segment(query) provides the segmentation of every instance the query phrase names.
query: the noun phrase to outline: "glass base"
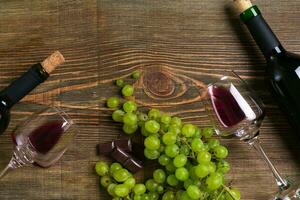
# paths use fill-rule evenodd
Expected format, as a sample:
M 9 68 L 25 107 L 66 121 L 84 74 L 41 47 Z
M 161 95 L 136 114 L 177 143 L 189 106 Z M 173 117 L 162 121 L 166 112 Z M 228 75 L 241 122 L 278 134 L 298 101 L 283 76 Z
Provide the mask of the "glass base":
M 283 192 L 278 193 L 274 199 L 275 200 L 294 200 L 298 199 L 300 200 L 300 184 L 296 184 L 291 186 L 286 190 L 282 191 Z

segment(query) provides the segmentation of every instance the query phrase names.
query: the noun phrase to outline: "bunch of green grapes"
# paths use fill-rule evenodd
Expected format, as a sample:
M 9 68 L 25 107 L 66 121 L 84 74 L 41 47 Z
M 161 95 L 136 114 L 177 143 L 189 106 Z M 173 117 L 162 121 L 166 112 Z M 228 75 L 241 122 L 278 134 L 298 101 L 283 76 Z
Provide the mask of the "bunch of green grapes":
M 137 200 L 207 200 L 240 200 L 240 194 L 239 190 L 225 186 L 224 176 L 230 169 L 229 163 L 225 160 L 228 155 L 228 151 L 226 147 L 220 144 L 219 140 L 212 138 L 214 129 L 208 128 L 199 129 L 201 128 L 189 123 L 185 124 L 179 117 L 173 117 L 156 109 L 151 109 L 147 114 L 138 111 L 136 103 L 129 100 L 124 103 L 121 109 L 115 110 L 112 115 L 113 120 L 117 122 L 123 123 L 123 130 L 125 134 L 133 134 L 139 131 L 144 137 L 144 154 L 147 159 L 157 161 L 160 167 L 153 172 L 153 178 L 146 181 L 145 184 L 135 184 L 135 180 L 129 172 L 117 163 L 113 163 L 110 167 L 101 161 L 96 164 L 96 171 L 101 177 L 101 185 L 105 187 L 114 200 L 120 199 Z M 109 106 L 112 100 L 108 98 L 107 105 Z M 118 105 L 113 107 L 118 108 Z

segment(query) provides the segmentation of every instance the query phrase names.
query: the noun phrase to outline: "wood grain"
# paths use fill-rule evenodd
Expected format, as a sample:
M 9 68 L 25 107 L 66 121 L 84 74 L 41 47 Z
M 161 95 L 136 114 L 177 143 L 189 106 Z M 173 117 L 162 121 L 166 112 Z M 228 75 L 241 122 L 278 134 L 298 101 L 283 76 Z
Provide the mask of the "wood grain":
M 93 172 L 93 166 L 99 158 L 96 154 L 95 147 L 99 142 L 110 141 L 120 133 L 120 127 L 110 120 L 111 111 L 104 106 L 106 98 L 119 92 L 111 82 L 118 78 L 125 78 L 135 70 L 141 70 L 144 76 L 136 85 L 136 99 L 143 108 L 158 107 L 167 112 L 183 118 L 185 122 L 192 122 L 201 126 L 208 126 L 209 122 L 205 115 L 201 99 L 203 85 L 215 80 L 223 74 L 224 70 L 236 70 L 261 96 L 267 108 L 267 115 L 261 131 L 262 142 L 267 152 L 282 173 L 295 180 L 300 180 L 300 152 L 299 139 L 292 132 L 285 118 L 281 113 L 264 82 L 265 63 L 263 58 L 249 34 L 236 16 L 228 8 L 228 1 L 212 0 L 188 0 L 184 1 L 172 0 L 125 0 L 121 1 L 103 0 L 15 0 L 7 1 L 1 0 L 0 5 L 0 87 L 3 88 L 25 71 L 32 64 L 42 60 L 55 49 L 61 50 L 66 59 L 66 63 L 54 72 L 53 76 L 20 102 L 12 111 L 13 118 L 6 134 L 0 136 L 0 166 L 3 167 L 8 161 L 12 147 L 9 135 L 15 127 L 33 113 L 49 104 L 58 105 L 67 110 L 78 124 L 80 132 L 74 144 L 59 163 L 48 169 L 33 168 L 29 167 L 16 170 L 0 181 L 0 200 L 13 199 L 39 200 L 62 199 L 78 200 L 110 199 L 105 191 L 99 188 L 99 181 Z M 243 200 L 266 200 L 276 188 L 271 175 L 262 161 L 246 145 L 233 140 L 223 140 L 231 151 L 232 172 L 228 178 L 233 181 L 233 185 L 241 189 Z M 287 49 L 300 54 L 299 16 L 300 12 L 300 2 L 284 0 L 256 0 L 264 15 Z

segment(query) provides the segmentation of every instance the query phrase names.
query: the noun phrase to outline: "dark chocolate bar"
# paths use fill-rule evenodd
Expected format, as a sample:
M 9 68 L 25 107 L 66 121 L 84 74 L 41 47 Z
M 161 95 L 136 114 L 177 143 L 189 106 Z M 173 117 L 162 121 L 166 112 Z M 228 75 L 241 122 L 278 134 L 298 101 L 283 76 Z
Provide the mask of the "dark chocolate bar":
M 132 157 L 133 158 L 129 159 L 123 164 L 125 168 L 126 168 L 132 172 L 132 173 L 136 173 L 137 172 L 143 168 L 142 162 Z

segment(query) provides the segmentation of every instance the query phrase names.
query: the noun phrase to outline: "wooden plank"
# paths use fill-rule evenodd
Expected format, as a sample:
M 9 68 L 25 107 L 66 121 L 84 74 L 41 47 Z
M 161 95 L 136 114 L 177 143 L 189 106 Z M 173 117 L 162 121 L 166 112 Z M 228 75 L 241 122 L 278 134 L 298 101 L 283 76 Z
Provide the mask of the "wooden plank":
M 61 50 L 67 61 L 49 80 L 35 90 L 12 110 L 13 119 L 5 135 L 0 136 L 0 167 L 7 163 L 12 147 L 9 135 L 17 124 L 23 121 L 34 112 L 48 104 L 59 105 L 70 112 L 72 117 L 78 122 L 80 132 L 74 144 L 59 163 L 49 169 L 29 168 L 17 169 L 0 182 L 0 199 L 28 199 L 32 200 L 69 199 L 110 199 L 104 190 L 99 190 L 99 181 L 93 170 L 94 163 L 99 159 L 95 151 L 95 145 L 100 142 L 110 141 L 120 133 L 120 126 L 113 123 L 110 118 L 111 110 L 105 108 L 105 99 L 117 93 L 118 89 L 112 84 L 113 80 L 130 75 L 134 70 L 139 69 L 143 72 L 143 77 L 136 85 L 136 99 L 143 108 L 156 107 L 183 118 L 185 122 L 192 122 L 202 126 L 209 125 L 200 98 L 202 84 L 212 82 L 222 75 L 223 71 L 234 69 L 261 95 L 266 105 L 267 115 L 262 127 L 261 134 L 262 140 L 267 152 L 282 173 L 297 181 L 300 177 L 299 146 L 297 137 L 293 135 L 285 118 L 281 113 L 264 83 L 264 60 L 250 36 L 237 17 L 226 8 L 227 1 L 211 0 L 188 0 L 184 1 L 164 0 L 129 0 L 118 1 L 104 0 L 64 0 L 60 1 L 48 0 L 0 1 L 0 88 L 4 87 L 21 74 L 32 64 L 41 60 L 55 49 Z M 263 162 L 246 145 L 233 140 L 224 140 L 231 151 L 230 160 L 232 164 L 232 172 L 228 177 L 242 192 L 242 199 L 248 200 L 267 199 L 276 188 L 271 175 Z M 264 13 L 265 17 L 288 49 L 300 54 L 300 35 L 296 32 L 300 27 L 298 20 L 300 5 L 298 1 L 265 0 L 256 2 Z

